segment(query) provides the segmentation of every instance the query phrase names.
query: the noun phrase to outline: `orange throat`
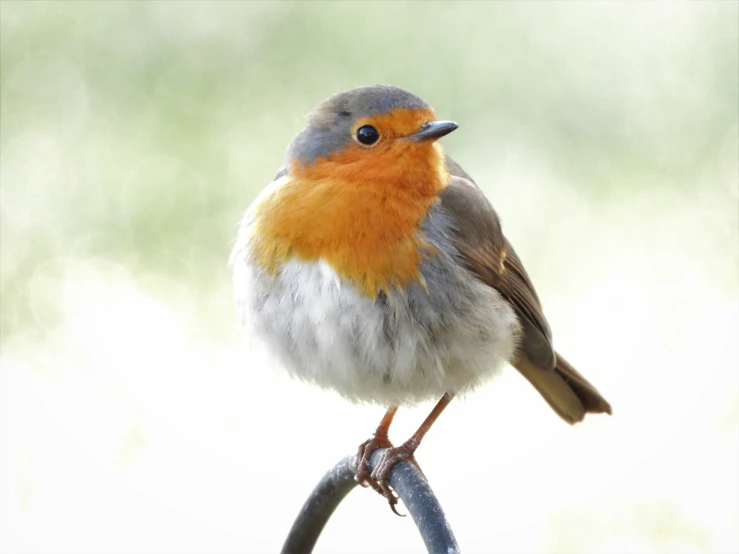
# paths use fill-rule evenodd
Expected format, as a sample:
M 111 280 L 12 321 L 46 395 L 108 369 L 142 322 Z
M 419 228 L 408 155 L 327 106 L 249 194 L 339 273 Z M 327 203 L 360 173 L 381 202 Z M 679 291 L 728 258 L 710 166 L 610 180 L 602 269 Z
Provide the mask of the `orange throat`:
M 380 290 L 390 294 L 393 287 L 403 288 L 415 282 L 424 285 L 420 270 L 424 257 L 433 254 L 434 248 L 421 237 L 419 229 L 430 208 L 449 180 L 440 146 L 430 143 L 399 151 L 385 152 L 375 157 L 351 148 L 332 157 L 319 159 L 314 164 L 302 166 L 294 162 L 290 169 L 290 176 L 278 183 L 254 208 L 254 223 L 250 239 L 252 260 L 271 273 L 277 273 L 281 265 L 290 260 L 327 263 L 338 275 L 352 283 L 362 293 L 374 299 Z

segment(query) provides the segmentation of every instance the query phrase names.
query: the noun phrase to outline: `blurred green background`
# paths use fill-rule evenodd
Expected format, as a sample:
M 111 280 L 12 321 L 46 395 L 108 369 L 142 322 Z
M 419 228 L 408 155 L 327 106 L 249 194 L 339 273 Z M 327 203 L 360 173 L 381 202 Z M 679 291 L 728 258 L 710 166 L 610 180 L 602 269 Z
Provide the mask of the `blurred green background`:
M 443 144 L 487 192 L 540 292 L 559 348 L 613 401 L 614 416 L 567 429 L 512 372 L 444 415 L 418 456 L 448 513 L 463 548 L 469 552 L 739 552 L 739 160 L 739 5 L 735 2 L 634 3 L 526 2 L 1 2 L 0 7 L 0 295 L 0 547 L 6 552 L 276 552 L 300 503 L 322 471 L 366 438 L 383 410 L 346 405 L 335 396 L 284 380 L 254 345 L 243 349 L 226 262 L 240 215 L 281 164 L 284 149 L 312 107 L 333 92 L 365 84 L 390 83 L 410 89 L 435 107 L 438 116 L 461 124 Z M 423 551 L 410 521 L 395 522 L 374 495 L 354 493 L 318 545 L 326 551 Z M 471 472 L 453 475 L 461 457 L 484 474 L 481 484 Z M 385 540 L 362 538 L 362 522 L 387 531 Z M 405 412 L 409 431 L 423 418 L 425 407 Z

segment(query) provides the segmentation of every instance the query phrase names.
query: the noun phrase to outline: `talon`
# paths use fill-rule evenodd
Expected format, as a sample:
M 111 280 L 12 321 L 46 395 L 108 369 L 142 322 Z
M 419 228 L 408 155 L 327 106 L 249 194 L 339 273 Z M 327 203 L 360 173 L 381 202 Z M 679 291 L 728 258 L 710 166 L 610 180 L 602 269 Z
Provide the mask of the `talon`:
M 396 464 L 405 460 L 408 460 L 418 466 L 413 455 L 418 445 L 417 441 L 411 439 L 399 447 L 393 447 L 389 448 L 384 452 L 380 461 L 370 476 L 371 480 L 377 483 L 382 491 L 383 496 L 387 498 L 393 512 L 399 516 L 406 517 L 397 511 L 395 507 L 398 502 L 398 498 L 390 486 L 389 475 Z
M 400 513 L 396 508 L 397 503 L 398 505 L 398 496 L 393 493 L 392 499 L 389 498 L 388 500 L 390 507 L 394 514 L 395 514 L 400 517 L 406 517 L 406 515 Z
M 390 507 L 393 512 L 400 517 L 405 517 L 405 514 L 401 514 L 396 508 L 399 498 L 398 496 L 390 486 L 388 481 L 386 480 L 384 481 L 377 481 L 380 489 L 380 494 L 385 497 L 388 501 Z

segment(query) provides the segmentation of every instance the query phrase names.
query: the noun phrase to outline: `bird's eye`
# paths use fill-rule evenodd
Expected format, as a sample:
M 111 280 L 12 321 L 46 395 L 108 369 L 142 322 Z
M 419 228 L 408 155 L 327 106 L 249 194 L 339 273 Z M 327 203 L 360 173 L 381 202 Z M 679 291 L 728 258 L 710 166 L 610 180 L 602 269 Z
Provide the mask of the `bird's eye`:
M 361 144 L 369 146 L 377 142 L 380 137 L 379 133 L 376 128 L 370 125 L 362 125 L 356 132 L 356 138 Z

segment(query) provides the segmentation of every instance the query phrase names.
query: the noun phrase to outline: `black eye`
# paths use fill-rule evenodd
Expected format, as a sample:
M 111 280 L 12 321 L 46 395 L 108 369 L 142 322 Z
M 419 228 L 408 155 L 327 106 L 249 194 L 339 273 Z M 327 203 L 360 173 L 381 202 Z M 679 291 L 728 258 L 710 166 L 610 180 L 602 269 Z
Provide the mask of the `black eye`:
M 369 125 L 362 125 L 356 132 L 356 136 L 358 141 L 362 144 L 367 145 L 371 145 L 378 141 L 380 137 L 378 132 L 373 126 Z

